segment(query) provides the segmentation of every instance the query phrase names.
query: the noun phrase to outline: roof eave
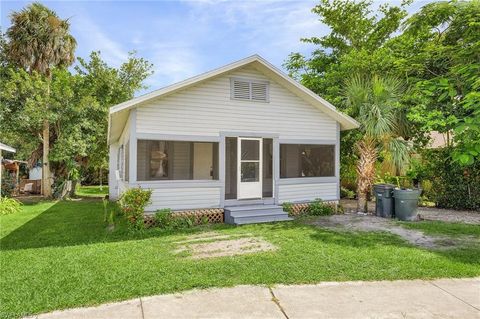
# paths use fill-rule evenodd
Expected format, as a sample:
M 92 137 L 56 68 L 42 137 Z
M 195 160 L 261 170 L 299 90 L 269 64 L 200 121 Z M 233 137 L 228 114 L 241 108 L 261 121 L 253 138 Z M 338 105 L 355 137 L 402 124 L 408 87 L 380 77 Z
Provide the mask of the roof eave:
M 16 149 L 12 147 L 2 143 L 0 143 L 0 150 L 3 150 L 8 152 L 15 153 L 16 151 Z

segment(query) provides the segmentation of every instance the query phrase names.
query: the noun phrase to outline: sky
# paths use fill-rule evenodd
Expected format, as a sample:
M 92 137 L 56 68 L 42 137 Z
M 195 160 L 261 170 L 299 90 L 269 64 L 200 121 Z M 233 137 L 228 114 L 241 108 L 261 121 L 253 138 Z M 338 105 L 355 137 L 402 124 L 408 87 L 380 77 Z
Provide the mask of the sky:
M 257 53 L 280 68 L 289 54 L 295 52 L 307 54 L 312 51 L 313 45 L 300 42 L 301 37 L 321 36 L 328 33 L 328 28 L 319 21 L 318 16 L 310 12 L 317 2 L 308 0 L 289 1 L 285 0 L 249 0 L 245 1 L 205 0 L 187 1 L 40 1 L 55 12 L 62 18 L 69 18 L 71 25 L 71 31 L 77 42 L 76 56 L 87 58 L 91 51 L 101 51 L 102 58 L 110 65 L 117 67 L 128 58 L 128 52 L 135 50 L 137 55 L 147 59 L 154 65 L 154 74 L 146 80 L 147 92 L 182 80 Z M 0 4 L 1 30 L 5 31 L 10 25 L 10 12 L 20 10 L 31 2 L 27 1 L 9 1 L 2 0 Z M 417 0 L 408 8 L 409 12 L 415 11 L 430 0 Z M 401 0 L 388 2 L 398 4 Z M 378 0 L 375 4 L 386 2 Z

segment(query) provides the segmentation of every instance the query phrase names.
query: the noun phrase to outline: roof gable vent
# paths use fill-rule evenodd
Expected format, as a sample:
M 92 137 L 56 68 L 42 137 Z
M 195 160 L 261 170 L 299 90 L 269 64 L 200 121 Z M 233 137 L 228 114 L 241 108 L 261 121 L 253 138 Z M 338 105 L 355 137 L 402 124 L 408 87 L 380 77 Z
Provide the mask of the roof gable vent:
M 233 88 L 232 87 L 233 98 L 236 99 L 244 99 L 249 100 L 250 98 L 250 82 L 247 81 L 237 80 L 234 79 L 232 84 Z
M 231 99 L 257 101 L 264 102 L 268 102 L 269 98 L 269 87 L 268 82 L 241 79 L 237 79 L 231 78 Z
M 251 82 L 251 99 L 257 101 L 265 101 L 265 103 L 268 99 L 268 88 L 267 83 Z

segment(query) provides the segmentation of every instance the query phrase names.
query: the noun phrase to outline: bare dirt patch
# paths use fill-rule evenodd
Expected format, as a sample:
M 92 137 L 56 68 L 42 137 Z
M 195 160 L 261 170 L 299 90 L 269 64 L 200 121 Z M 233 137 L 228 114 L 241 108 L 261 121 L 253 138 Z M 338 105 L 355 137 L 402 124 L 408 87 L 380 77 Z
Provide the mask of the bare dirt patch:
M 444 209 L 428 207 L 418 207 L 418 213 L 421 219 L 428 220 L 448 222 L 458 222 L 470 224 L 475 224 L 480 225 L 480 211 L 465 211 L 448 209 Z M 357 200 L 342 199 L 340 202 L 346 213 L 353 214 L 357 212 Z M 375 202 L 368 202 L 368 211 L 371 215 L 375 213 Z
M 475 224 L 480 225 L 480 211 L 460 211 L 444 209 L 435 208 L 419 207 L 418 212 L 422 219 L 449 222 L 459 222 L 469 224 Z
M 473 239 L 468 236 L 464 236 L 464 238 L 454 238 L 443 236 L 439 236 L 425 235 L 422 231 L 404 228 L 396 224 L 391 220 L 374 216 L 365 215 L 367 216 L 348 214 L 343 215 L 337 215 L 321 217 L 312 222 L 312 224 L 334 230 L 351 231 L 364 231 L 368 232 L 373 231 L 377 231 L 388 232 L 399 236 L 408 242 L 414 245 L 430 249 L 440 249 L 457 248 L 464 245 L 467 241 L 471 241 Z
M 194 259 L 199 259 L 220 257 L 240 255 L 263 252 L 276 250 L 278 248 L 262 238 L 250 236 L 252 234 L 240 234 L 239 236 L 231 235 L 224 235 L 214 232 L 211 232 L 202 234 L 190 236 L 186 239 L 182 241 L 176 242 L 177 248 L 174 253 Z
M 206 232 L 208 233 L 203 233 L 189 236 L 187 237 L 183 240 L 174 242 L 176 244 L 183 244 L 199 242 L 205 242 L 217 240 L 221 240 L 230 238 L 230 236 L 228 235 L 223 235 L 219 233 L 215 232 Z

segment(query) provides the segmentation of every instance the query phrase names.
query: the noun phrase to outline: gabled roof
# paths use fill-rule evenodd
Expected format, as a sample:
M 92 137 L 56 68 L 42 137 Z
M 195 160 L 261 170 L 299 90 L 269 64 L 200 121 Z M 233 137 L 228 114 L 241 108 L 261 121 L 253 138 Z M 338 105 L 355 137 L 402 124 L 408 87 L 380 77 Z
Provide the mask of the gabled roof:
M 339 111 L 331 104 L 304 86 L 294 80 L 270 63 L 258 55 L 253 55 L 243 59 L 174 84 L 151 92 L 111 107 L 109 119 L 109 141 L 114 141 L 118 139 L 123 129 L 125 122 L 128 117 L 128 110 L 135 108 L 146 102 L 157 98 L 166 96 L 213 78 L 246 66 L 251 65 L 271 78 L 298 96 L 321 110 L 337 121 L 340 125 L 342 130 L 346 130 L 358 128 L 359 124 L 356 120 L 345 114 Z M 112 121 L 116 119 L 123 123 L 115 127 L 112 127 Z

